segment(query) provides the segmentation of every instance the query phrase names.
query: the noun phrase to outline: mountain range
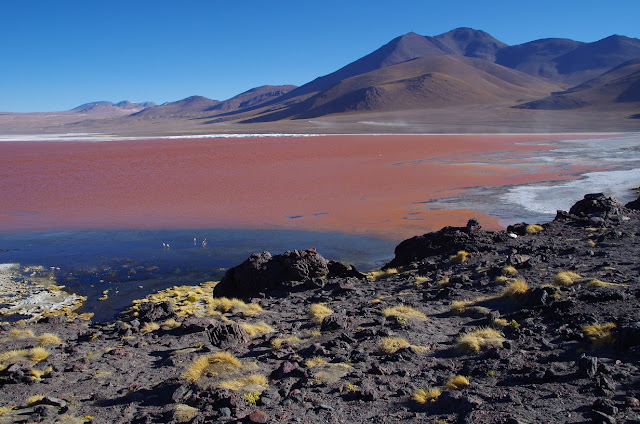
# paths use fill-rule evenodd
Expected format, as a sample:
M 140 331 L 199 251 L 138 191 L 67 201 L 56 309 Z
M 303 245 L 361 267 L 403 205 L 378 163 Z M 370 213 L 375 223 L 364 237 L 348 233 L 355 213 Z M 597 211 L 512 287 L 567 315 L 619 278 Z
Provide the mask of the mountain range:
M 423 117 L 443 110 L 482 108 L 502 116 L 520 114 L 518 119 L 532 119 L 528 114 L 545 110 L 568 110 L 588 113 L 618 111 L 617 119 L 628 119 L 640 113 L 640 40 L 619 35 L 613 35 L 598 41 L 589 43 L 557 38 L 548 38 L 510 46 L 483 31 L 466 28 L 458 28 L 436 36 L 424 36 L 411 32 L 396 38 L 365 56 L 331 73 L 317 78 L 299 87 L 291 85 L 257 87 L 224 101 L 195 96 L 157 106 L 151 103 L 111 102 L 93 102 L 78 107 L 69 112 L 87 114 L 91 121 L 64 122 L 68 125 L 97 127 L 97 121 L 108 120 L 111 127 L 144 126 L 147 122 L 174 121 L 191 121 L 189 125 L 210 130 L 217 125 L 242 124 L 279 123 L 322 118 L 357 119 L 367 114 L 397 117 L 419 112 Z M 0 129 L 5 125 L 0 115 Z

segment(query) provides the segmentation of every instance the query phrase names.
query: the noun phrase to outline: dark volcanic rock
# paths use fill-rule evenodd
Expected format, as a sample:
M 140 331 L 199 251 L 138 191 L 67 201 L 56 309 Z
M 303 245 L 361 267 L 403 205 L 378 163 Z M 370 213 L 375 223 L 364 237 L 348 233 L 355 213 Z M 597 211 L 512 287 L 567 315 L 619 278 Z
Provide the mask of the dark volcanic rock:
M 625 207 L 629 209 L 640 210 L 640 197 L 637 197 L 639 198 L 626 204 Z
M 334 261 L 328 261 L 314 249 L 300 251 L 296 250 L 273 256 L 269 252 L 257 253 L 252 254 L 245 262 L 228 270 L 222 280 L 214 289 L 214 296 L 245 297 L 279 288 L 286 282 L 296 281 L 309 282 L 304 286 L 312 289 L 322 287 L 315 279 L 322 277 L 336 277 L 345 278 L 349 277 L 364 278 L 363 274 L 359 273 L 353 266 Z
M 137 317 L 140 322 L 154 322 L 177 317 L 170 302 L 165 301 L 160 303 L 144 302 L 139 304 L 138 315 Z
M 403 266 L 419 260 L 434 256 L 448 256 L 462 250 L 470 252 L 488 251 L 493 248 L 496 242 L 505 240 L 509 237 L 503 233 L 497 233 L 482 231 L 479 224 L 475 219 L 470 219 L 466 227 L 453 227 L 449 226 L 437 231 L 414 237 L 403 241 L 396 247 L 394 259 L 385 266 L 385 269 Z
M 622 206 L 616 199 L 604 196 L 602 193 L 596 193 L 594 194 L 588 194 L 584 196 L 584 199 L 577 202 L 573 205 L 569 211 L 569 213 L 580 217 L 595 216 L 605 219 L 616 219 L 622 215 Z
M 251 338 L 247 332 L 239 325 L 234 323 L 230 323 L 216 322 L 208 331 L 209 339 L 214 346 L 225 348 L 246 344 L 250 342 Z

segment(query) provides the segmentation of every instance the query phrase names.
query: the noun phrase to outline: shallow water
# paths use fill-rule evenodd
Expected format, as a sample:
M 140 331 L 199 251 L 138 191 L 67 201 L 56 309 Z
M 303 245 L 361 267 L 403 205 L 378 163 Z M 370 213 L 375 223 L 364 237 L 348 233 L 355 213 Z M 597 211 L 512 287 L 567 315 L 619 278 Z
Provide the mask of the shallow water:
M 97 321 L 110 319 L 137 299 L 170 286 L 220 279 L 227 268 L 240 264 L 252 253 L 266 251 L 276 254 L 289 250 L 315 247 L 325 258 L 354 264 L 360 270 L 365 271 L 381 265 L 392 258 L 395 242 L 376 238 L 323 232 L 280 230 L 240 230 L 219 229 L 215 230 L 125 231 L 69 231 L 38 233 L 0 234 L 0 263 L 14 262 L 23 265 L 41 265 L 54 268 L 58 284 L 66 286 L 73 291 L 89 297 L 81 312 L 93 312 Z M 109 290 L 108 300 L 97 301 L 104 290 Z M 206 238 L 206 247 L 201 246 Z

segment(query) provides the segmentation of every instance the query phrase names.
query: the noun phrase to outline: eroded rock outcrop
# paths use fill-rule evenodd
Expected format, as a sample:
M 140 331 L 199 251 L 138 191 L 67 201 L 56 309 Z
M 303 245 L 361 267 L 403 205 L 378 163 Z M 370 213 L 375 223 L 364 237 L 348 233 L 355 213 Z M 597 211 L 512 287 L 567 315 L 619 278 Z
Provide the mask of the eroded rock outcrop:
M 304 282 L 319 278 L 342 277 L 364 277 L 352 266 L 334 261 L 328 261 L 319 253 L 314 248 L 300 251 L 296 250 L 272 256 L 269 252 L 255 253 L 241 264 L 228 270 L 221 281 L 214 289 L 214 296 L 245 297 L 279 288 L 285 282 Z

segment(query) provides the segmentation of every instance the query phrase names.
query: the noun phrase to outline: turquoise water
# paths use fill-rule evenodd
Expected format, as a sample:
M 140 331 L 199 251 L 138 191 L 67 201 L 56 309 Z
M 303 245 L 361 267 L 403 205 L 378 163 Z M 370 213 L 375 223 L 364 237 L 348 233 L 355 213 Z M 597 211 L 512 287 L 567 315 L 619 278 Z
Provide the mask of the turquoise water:
M 379 267 L 392 258 L 396 242 L 369 237 L 323 232 L 281 230 L 238 230 L 216 229 L 207 230 L 119 231 L 67 231 L 13 234 L 0 234 L 0 263 L 19 263 L 23 265 L 41 265 L 52 269 L 58 284 L 67 286 L 70 290 L 89 297 L 81 312 L 93 312 L 95 321 L 103 321 L 113 318 L 134 300 L 170 286 L 220 279 L 226 269 L 241 263 L 252 253 L 266 251 L 276 254 L 288 250 L 314 248 L 326 258 L 349 263 L 364 271 Z M 107 301 L 97 301 L 104 290 L 110 290 Z M 201 243 L 206 239 L 206 247 Z

